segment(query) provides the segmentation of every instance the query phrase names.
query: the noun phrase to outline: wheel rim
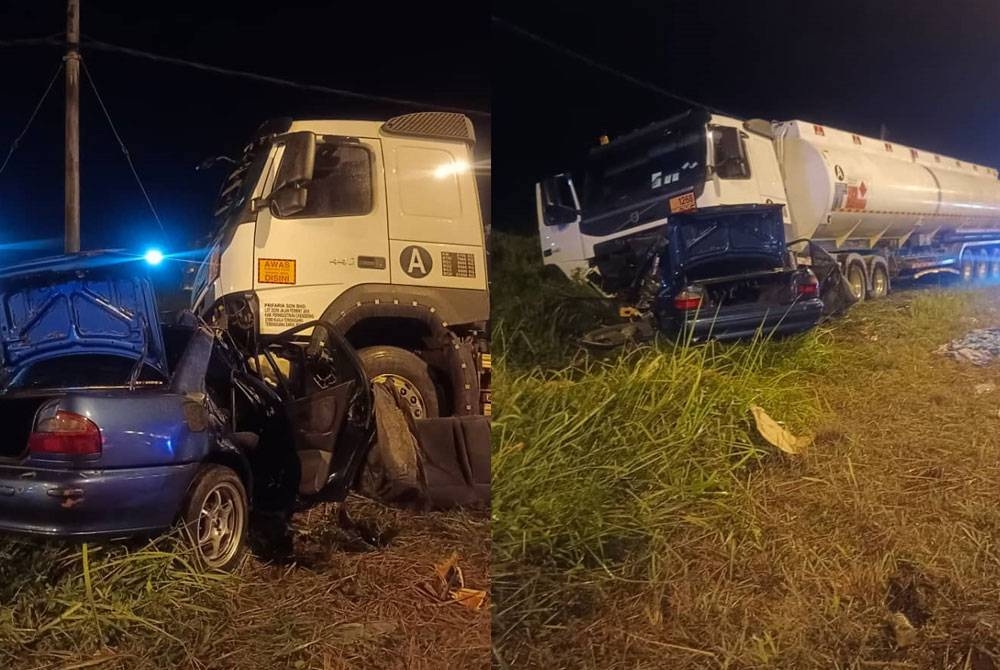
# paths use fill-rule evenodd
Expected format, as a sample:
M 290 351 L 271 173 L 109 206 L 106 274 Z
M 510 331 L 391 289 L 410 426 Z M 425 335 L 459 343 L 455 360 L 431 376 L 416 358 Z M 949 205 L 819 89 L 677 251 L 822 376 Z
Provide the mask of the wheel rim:
M 880 298 L 887 296 L 888 286 L 888 279 L 884 270 L 880 268 L 876 268 L 873 277 L 873 297 Z
M 971 261 L 964 261 L 961 268 L 962 277 L 963 281 L 970 282 L 973 276 L 973 265 Z
M 976 264 L 976 277 L 981 280 L 987 278 L 988 274 L 988 263 L 985 261 L 981 261 Z
M 851 288 L 852 293 L 857 300 L 862 300 L 864 297 L 865 284 L 864 280 L 864 276 L 857 265 L 853 265 L 848 272 L 848 278 Z
M 990 265 L 990 276 L 992 279 L 996 279 L 1000 278 L 1000 260 L 994 260 Z
M 196 543 L 199 554 L 206 565 L 215 568 L 225 565 L 239 551 L 245 522 L 245 509 L 242 496 L 236 486 L 230 482 L 223 482 L 210 489 L 204 498 L 198 516 L 196 532 Z
M 412 416 L 417 419 L 423 418 L 427 415 L 426 404 L 423 395 L 414 383 L 407 378 L 396 374 L 386 373 L 375 377 L 371 380 L 376 383 L 390 383 L 399 395 L 405 402 Z

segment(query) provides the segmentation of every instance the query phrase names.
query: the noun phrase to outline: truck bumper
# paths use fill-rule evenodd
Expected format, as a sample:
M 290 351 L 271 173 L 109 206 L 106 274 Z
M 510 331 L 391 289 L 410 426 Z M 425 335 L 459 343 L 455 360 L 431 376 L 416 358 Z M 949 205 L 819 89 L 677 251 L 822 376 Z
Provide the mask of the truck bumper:
M 815 326 L 821 318 L 823 306 L 821 299 L 814 298 L 797 302 L 791 305 L 737 305 L 721 308 L 716 311 L 681 312 L 673 310 L 665 310 L 657 315 L 660 329 L 669 334 L 696 342 L 711 340 L 735 340 L 752 338 L 760 331 L 765 336 L 776 336 L 804 332 Z
M 108 470 L 63 470 L 13 466 L 0 466 L 0 531 L 34 535 L 83 539 L 114 538 L 154 533 L 169 528 L 176 517 L 188 488 L 198 468 L 198 463 L 165 466 Z

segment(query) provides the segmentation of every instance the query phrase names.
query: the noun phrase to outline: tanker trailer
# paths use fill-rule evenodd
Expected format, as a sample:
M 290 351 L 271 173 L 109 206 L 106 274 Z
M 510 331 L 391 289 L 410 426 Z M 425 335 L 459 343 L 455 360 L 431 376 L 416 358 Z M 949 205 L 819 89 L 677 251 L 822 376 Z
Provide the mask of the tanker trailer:
M 789 239 L 807 239 L 833 253 L 839 259 L 858 299 L 883 297 L 888 291 L 891 277 L 919 277 L 933 273 L 952 273 L 968 282 L 1000 277 L 1000 182 L 995 169 L 898 144 L 800 121 L 770 124 L 776 156 L 782 172 L 791 224 Z M 764 125 L 758 121 L 746 125 Z
M 884 297 L 895 278 L 950 272 L 968 282 L 1000 277 L 1000 182 L 995 169 L 918 149 L 802 121 L 772 122 L 757 119 L 746 121 L 701 110 L 693 110 L 607 141 L 590 150 L 582 171 L 561 173 L 536 184 L 536 204 L 543 260 L 571 277 L 580 276 L 606 295 L 620 297 L 626 287 L 634 286 L 651 249 L 661 240 L 671 214 L 723 205 L 781 204 L 786 240 L 804 240 L 832 255 L 847 278 L 856 299 Z

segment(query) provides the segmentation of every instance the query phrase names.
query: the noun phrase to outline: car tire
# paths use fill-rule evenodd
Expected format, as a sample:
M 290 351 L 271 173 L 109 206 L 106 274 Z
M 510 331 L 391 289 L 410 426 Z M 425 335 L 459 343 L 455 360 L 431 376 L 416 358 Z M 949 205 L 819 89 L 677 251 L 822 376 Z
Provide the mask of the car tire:
M 358 351 L 358 355 L 367 374 L 373 382 L 386 381 L 392 384 L 399 395 L 410 407 L 411 415 L 416 419 L 440 417 L 440 406 L 437 388 L 433 380 L 427 363 L 411 352 L 397 347 L 380 345 L 365 348 Z
M 237 473 L 230 468 L 217 464 L 205 464 L 197 474 L 190 487 L 179 518 L 186 538 L 193 548 L 200 566 L 211 569 L 229 571 L 238 567 L 244 557 L 249 515 L 249 502 L 245 487 Z

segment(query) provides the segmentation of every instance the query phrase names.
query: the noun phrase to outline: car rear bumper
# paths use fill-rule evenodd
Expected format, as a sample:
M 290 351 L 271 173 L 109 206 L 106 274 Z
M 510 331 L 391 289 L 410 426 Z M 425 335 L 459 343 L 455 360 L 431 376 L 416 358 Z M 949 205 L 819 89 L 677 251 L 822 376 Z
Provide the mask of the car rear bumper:
M 674 335 L 691 338 L 694 342 L 713 340 L 732 340 L 753 338 L 760 329 L 765 337 L 806 332 L 818 323 L 822 315 L 823 303 L 819 298 L 798 301 L 791 305 L 764 305 L 754 304 L 725 307 L 715 311 L 681 312 L 673 310 L 665 310 L 658 315 L 661 330 Z
M 122 537 L 156 532 L 168 528 L 176 517 L 188 488 L 198 468 L 198 463 L 165 466 L 108 470 L 67 470 L 45 469 L 20 466 L 0 466 L 0 531 L 36 535 L 85 539 Z

